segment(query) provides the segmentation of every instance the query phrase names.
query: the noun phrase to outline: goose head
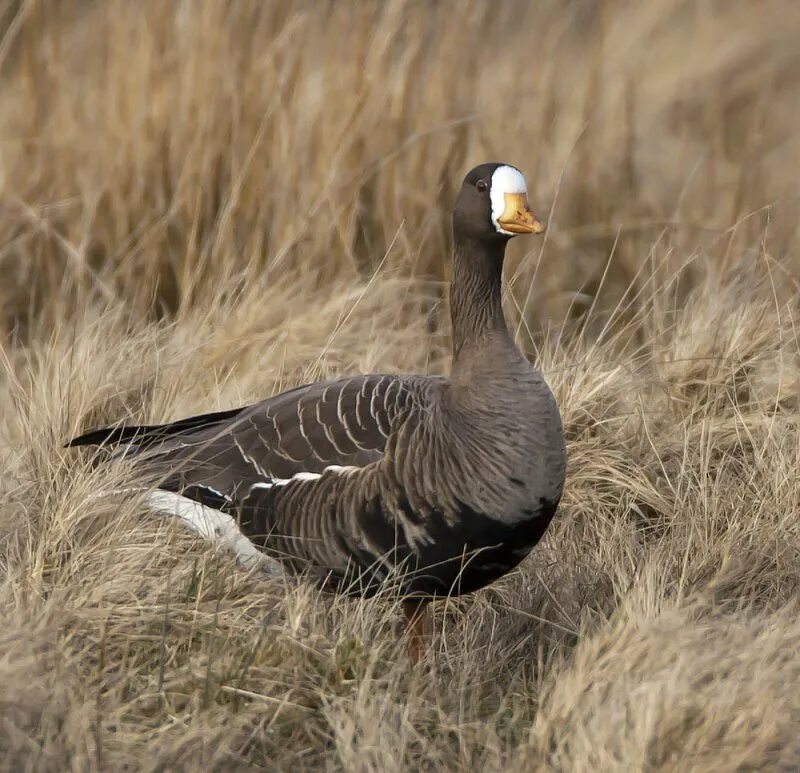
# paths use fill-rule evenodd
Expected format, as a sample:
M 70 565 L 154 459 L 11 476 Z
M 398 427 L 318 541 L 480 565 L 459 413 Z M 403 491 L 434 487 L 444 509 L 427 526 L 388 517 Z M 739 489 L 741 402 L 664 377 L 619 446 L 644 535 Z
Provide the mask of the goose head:
M 458 236 L 491 241 L 500 240 L 505 241 L 518 234 L 540 234 L 546 227 L 530 209 L 527 198 L 527 186 L 523 174 L 514 166 L 498 163 L 485 163 L 474 168 L 466 175 L 455 203 L 453 213 L 454 231 Z

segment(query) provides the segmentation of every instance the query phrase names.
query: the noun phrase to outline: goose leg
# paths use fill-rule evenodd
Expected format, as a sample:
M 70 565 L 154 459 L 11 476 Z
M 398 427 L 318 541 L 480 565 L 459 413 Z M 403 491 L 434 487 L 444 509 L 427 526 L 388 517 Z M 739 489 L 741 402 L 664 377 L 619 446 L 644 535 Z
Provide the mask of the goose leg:
M 432 629 L 432 620 L 428 600 L 407 600 L 402 602 L 403 610 L 406 621 L 406 633 L 408 637 L 408 652 L 412 664 L 418 663 L 430 644 Z

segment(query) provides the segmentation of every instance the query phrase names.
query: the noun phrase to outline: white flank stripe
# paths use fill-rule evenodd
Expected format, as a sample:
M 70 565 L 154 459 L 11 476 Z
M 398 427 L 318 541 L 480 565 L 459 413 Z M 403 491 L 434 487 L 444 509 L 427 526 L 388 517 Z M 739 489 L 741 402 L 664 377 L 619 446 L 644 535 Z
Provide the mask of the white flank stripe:
M 307 472 L 303 471 L 296 473 L 290 478 L 283 479 L 281 478 L 275 478 L 271 484 L 256 484 L 250 488 L 260 487 L 269 488 L 273 486 L 278 487 L 285 486 L 294 481 L 311 481 L 318 480 L 324 472 L 329 472 L 339 474 L 349 474 L 361 468 L 354 466 L 349 466 L 329 465 L 323 469 L 323 473 Z
M 256 489 L 263 489 L 267 490 L 273 487 L 274 483 L 259 482 L 253 484 L 249 487 L 249 491 L 252 491 Z
M 215 494 L 229 503 L 232 499 L 227 495 L 216 489 L 206 484 L 198 484 L 198 488 L 203 488 Z
M 182 495 L 157 489 L 147 494 L 144 499 L 144 503 L 155 512 L 179 518 L 198 535 L 224 547 L 234 553 L 239 564 L 248 569 L 257 568 L 270 576 L 285 576 L 284 570 L 278 562 L 262 553 L 240 530 L 232 517 L 215 509 L 203 505 Z
M 314 480 L 318 479 L 321 475 L 319 473 L 307 472 L 299 472 L 294 474 L 290 480 L 299 480 L 303 481 Z

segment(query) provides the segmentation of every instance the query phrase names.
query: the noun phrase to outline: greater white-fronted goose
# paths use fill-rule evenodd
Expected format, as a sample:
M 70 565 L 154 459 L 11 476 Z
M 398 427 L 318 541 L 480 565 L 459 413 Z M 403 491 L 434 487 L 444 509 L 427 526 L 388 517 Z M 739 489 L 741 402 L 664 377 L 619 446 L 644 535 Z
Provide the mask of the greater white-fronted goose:
M 512 570 L 541 539 L 556 510 L 564 484 L 566 457 L 560 414 L 548 384 L 517 348 L 506 325 L 501 305 L 502 270 L 506 243 L 517 234 L 540 233 L 544 228 L 528 207 L 525 179 L 519 170 L 507 164 L 487 163 L 474 168 L 465 178 L 453 210 L 454 266 L 451 293 L 453 359 L 450 377 L 407 375 L 359 375 L 301 386 L 244 408 L 196 416 L 157 426 L 119 426 L 93 430 L 70 441 L 69 446 L 106 445 L 135 460 L 141 469 L 159 480 L 146 499 L 152 510 L 178 515 L 202 534 L 224 540 L 246 564 L 265 554 L 290 574 L 305 574 L 327 589 L 368 597 L 389 583 L 405 598 L 408 618 L 418 622 L 418 607 L 433 597 L 472 592 Z

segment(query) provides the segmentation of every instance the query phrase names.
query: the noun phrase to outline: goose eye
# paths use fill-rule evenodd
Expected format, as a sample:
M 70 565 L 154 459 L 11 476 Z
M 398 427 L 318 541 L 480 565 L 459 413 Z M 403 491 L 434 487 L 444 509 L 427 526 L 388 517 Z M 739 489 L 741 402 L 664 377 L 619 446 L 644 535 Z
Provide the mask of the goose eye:
M 479 192 L 484 192 L 486 191 L 488 187 L 487 183 L 483 180 L 478 180 L 476 184 L 476 187 Z

